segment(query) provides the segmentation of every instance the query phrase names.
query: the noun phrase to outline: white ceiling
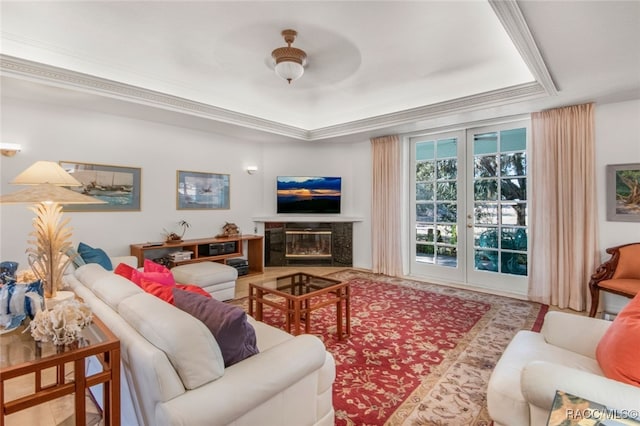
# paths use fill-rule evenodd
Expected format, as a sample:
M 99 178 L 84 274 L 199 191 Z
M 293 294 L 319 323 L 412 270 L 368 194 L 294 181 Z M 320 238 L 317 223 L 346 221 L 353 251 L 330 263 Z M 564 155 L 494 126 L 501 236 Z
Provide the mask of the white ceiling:
M 414 129 L 444 115 L 466 115 L 482 110 L 510 114 L 575 102 L 620 100 L 640 98 L 640 1 L 523 1 L 327 1 L 211 1 L 35 2 L 2 0 L 1 7 L 2 95 L 78 104 L 152 119 L 177 120 L 182 124 L 201 128 L 211 126 L 233 133 L 239 125 L 258 138 L 261 133 L 305 140 L 317 140 L 338 136 Z M 289 85 L 274 74 L 270 52 L 285 44 L 279 32 L 288 27 L 300 33 L 294 45 L 308 53 L 308 65 L 303 77 Z

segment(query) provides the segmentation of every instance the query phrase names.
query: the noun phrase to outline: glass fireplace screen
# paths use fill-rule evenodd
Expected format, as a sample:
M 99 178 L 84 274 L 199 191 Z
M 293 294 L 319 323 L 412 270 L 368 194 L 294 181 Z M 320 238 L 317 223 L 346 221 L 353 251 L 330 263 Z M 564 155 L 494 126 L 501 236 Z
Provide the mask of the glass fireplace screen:
M 331 248 L 332 231 L 286 231 L 286 246 L 285 257 L 290 258 L 320 258 L 327 257 L 332 257 Z

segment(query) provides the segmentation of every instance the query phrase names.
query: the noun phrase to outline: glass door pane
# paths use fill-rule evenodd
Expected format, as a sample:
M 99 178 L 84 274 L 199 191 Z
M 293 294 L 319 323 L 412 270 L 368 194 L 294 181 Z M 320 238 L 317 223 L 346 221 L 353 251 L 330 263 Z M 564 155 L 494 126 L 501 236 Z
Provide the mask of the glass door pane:
M 467 248 L 468 258 L 468 280 L 470 284 L 524 295 L 526 291 L 526 279 L 528 268 L 528 215 L 527 180 L 527 123 L 513 124 L 469 131 L 468 142 L 470 150 L 471 176 L 468 183 L 470 188 L 468 202 L 468 224 L 469 240 L 474 242 Z
M 413 226 L 412 263 L 411 268 L 412 274 L 445 277 L 458 280 L 463 278 L 463 264 L 459 256 L 461 244 L 458 231 L 460 224 L 459 206 L 464 199 L 460 191 L 461 185 L 459 151 L 464 148 L 459 142 L 460 134 L 443 134 L 437 136 L 412 139 L 412 201 L 412 222 Z

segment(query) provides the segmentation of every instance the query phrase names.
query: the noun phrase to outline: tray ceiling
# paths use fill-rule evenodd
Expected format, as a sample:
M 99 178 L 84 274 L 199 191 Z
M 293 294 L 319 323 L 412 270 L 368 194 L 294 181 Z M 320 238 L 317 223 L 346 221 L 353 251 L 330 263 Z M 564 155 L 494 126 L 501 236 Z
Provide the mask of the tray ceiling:
M 397 125 L 447 111 L 460 111 L 556 94 L 555 86 L 516 2 L 455 1 L 311 2 L 229 1 L 17 2 L 2 2 L 2 75 L 9 94 L 23 90 L 6 78 L 15 78 L 178 112 L 295 138 L 309 140 Z M 291 27 L 299 32 L 294 46 L 306 51 L 309 60 L 304 76 L 289 85 L 274 74 L 270 51 L 284 45 L 280 31 Z

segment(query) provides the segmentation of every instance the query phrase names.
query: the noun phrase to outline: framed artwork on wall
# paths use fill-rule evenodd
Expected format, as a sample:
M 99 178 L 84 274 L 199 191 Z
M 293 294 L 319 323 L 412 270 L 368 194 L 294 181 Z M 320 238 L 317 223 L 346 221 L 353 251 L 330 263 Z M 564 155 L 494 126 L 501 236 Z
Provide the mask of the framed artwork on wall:
M 617 221 L 640 222 L 640 163 L 631 163 L 629 164 L 607 165 L 606 172 L 606 193 L 607 221 Z
M 230 209 L 230 175 L 224 174 L 208 173 L 177 170 L 177 210 L 225 209 Z
M 74 191 L 97 198 L 106 202 L 106 204 L 82 205 L 63 205 L 63 211 L 141 211 L 141 169 L 138 168 L 99 164 L 64 161 L 59 161 L 60 166 L 80 182 L 83 186 L 67 188 Z

